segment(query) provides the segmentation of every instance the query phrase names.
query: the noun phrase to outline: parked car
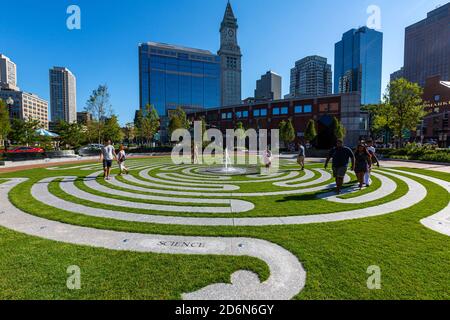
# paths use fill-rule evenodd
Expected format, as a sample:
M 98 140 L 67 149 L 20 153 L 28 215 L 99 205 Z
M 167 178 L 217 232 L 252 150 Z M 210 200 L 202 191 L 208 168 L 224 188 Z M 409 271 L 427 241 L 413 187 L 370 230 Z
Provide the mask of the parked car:
M 86 146 L 81 148 L 78 150 L 78 154 L 81 156 L 92 156 L 99 155 L 101 151 L 101 149 L 105 146 L 101 144 L 90 144 Z
M 43 153 L 45 152 L 44 149 L 35 147 L 28 147 L 24 146 L 22 147 L 16 147 L 12 149 L 7 150 L 7 152 L 5 153 L 12 154 L 37 153 Z M 4 153 L 4 150 L 1 150 L 0 152 Z

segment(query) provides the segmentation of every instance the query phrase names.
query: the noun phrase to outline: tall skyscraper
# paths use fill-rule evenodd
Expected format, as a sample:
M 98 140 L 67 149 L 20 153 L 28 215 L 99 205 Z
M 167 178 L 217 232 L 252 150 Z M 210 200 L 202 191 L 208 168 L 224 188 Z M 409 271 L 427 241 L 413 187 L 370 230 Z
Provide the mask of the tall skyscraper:
M 187 111 L 198 110 L 220 107 L 220 58 L 209 51 L 153 42 L 139 44 L 140 103 L 140 108 L 144 111 L 147 104 L 153 105 L 161 117 L 166 117 L 171 110 L 181 107 Z
M 259 81 L 258 79 L 256 83 L 255 98 L 257 100 L 278 100 L 282 98 L 281 94 L 282 86 L 282 77 L 279 75 L 269 70 L 265 75 L 263 75 Z
M 17 71 L 16 64 L 9 59 L 9 58 L 2 54 L 0 54 L 0 87 L 4 89 L 19 90 L 19 88 L 17 88 Z
M 391 82 L 395 80 L 397 80 L 401 78 L 404 78 L 404 69 L 402 66 L 402 68 L 394 72 L 390 75 L 390 80 Z
M 381 97 L 382 63 L 383 33 L 364 27 L 357 29 L 352 29 L 343 34 L 342 40 L 335 44 L 334 88 L 334 93 L 361 92 L 361 104 L 376 104 L 380 102 Z
M 237 20 L 234 15 L 230 2 L 228 2 L 223 20 L 220 27 L 221 41 L 221 45 L 218 54 L 221 59 L 221 92 L 222 106 L 239 105 L 242 99 L 241 92 L 241 62 L 242 54 L 237 39 L 237 31 L 238 29 Z
M 49 71 L 50 93 L 50 98 L 51 120 L 53 122 L 63 120 L 67 122 L 72 123 L 77 121 L 76 88 L 76 78 L 69 69 L 62 67 L 54 67 Z
M 433 76 L 440 76 L 444 80 L 450 80 L 450 2 L 428 13 L 427 18 L 406 28 L 405 33 L 404 75 L 407 80 L 418 84 L 424 87 L 427 78 Z
M 290 97 L 313 96 L 318 96 L 330 94 L 332 93 L 332 74 L 331 65 L 327 63 L 327 58 L 326 58 L 315 55 L 306 57 L 296 62 L 295 67 L 291 69 L 290 90 Z

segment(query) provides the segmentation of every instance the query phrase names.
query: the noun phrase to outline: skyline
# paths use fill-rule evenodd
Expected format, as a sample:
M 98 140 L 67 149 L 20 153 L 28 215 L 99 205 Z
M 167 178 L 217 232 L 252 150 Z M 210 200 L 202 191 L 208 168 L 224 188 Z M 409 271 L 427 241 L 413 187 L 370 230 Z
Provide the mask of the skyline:
M 111 1 L 107 6 L 82 0 L 75 3 L 81 7 L 81 30 L 68 31 L 65 24 L 68 16 L 65 12 L 70 2 L 36 4 L 30 1 L 19 1 L 7 4 L 11 12 L 19 12 L 18 7 L 23 15 L 20 20 L 13 14 L 6 15 L 0 24 L 0 29 L 5 47 L 1 46 L 0 51 L 17 64 L 18 86 L 49 101 L 48 70 L 54 66 L 68 67 L 78 79 L 77 95 L 78 111 L 82 111 L 91 92 L 100 84 L 107 83 L 110 89 L 112 105 L 122 124 L 132 121 L 139 104 L 138 47 L 141 42 L 156 41 L 208 50 L 216 54 L 220 44 L 219 28 L 227 0 L 209 1 L 205 7 L 205 0 L 177 1 L 179 10 L 169 11 L 169 5 L 160 1 L 127 3 L 126 14 L 118 1 Z M 339 10 L 340 6 L 332 1 L 322 1 L 318 3 L 289 0 L 278 3 L 269 0 L 257 1 L 233 0 L 232 5 L 239 24 L 238 38 L 243 54 L 243 99 L 252 96 L 258 79 L 270 69 L 283 77 L 283 95 L 289 93 L 289 74 L 296 61 L 309 55 L 319 55 L 327 58 L 334 70 L 334 44 L 339 41 L 344 31 L 364 25 L 369 15 L 365 12 L 371 1 L 351 1 L 345 10 Z M 435 8 L 439 1 L 416 1 L 396 3 L 379 0 L 377 5 L 381 8 L 382 30 L 384 37 L 382 94 L 388 82 L 389 75 L 403 66 L 404 31 L 407 26 L 425 18 L 427 13 Z M 302 28 L 301 26 L 317 22 L 317 16 L 326 19 L 333 18 L 324 23 L 324 28 L 316 27 Z M 33 21 L 33 32 L 24 24 L 20 21 Z M 152 21 L 161 28 L 154 29 L 147 21 Z M 407 12 L 400 14 L 400 9 L 407 5 Z M 285 32 L 293 31 L 294 38 Z M 319 44 L 315 39 L 324 39 Z M 301 25 L 297 31 L 292 28 Z M 36 21 L 36 13 L 41 18 Z

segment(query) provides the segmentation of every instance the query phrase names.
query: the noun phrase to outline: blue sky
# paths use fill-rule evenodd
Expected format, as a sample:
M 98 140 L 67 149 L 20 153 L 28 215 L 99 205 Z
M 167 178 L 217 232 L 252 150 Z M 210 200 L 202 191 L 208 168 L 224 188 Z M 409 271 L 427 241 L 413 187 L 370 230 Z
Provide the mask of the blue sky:
M 10 57 L 18 65 L 18 83 L 23 90 L 35 93 L 44 98 L 49 99 L 48 69 L 55 65 L 68 67 L 77 77 L 77 95 L 78 111 L 83 110 L 90 93 L 100 84 L 107 83 L 110 89 L 112 105 L 122 124 L 132 121 L 139 99 L 138 72 L 138 43 L 150 41 L 164 42 L 217 51 L 219 47 L 219 27 L 226 5 L 226 0 L 75 0 L 67 1 L 1 0 L 2 16 L 0 20 L 0 52 Z M 269 69 L 283 75 L 283 95 L 289 92 L 289 70 L 299 58 L 315 54 L 327 57 L 330 64 L 334 63 L 334 43 L 340 40 L 342 33 L 352 28 L 365 25 L 368 17 L 367 7 L 373 4 L 381 7 L 382 31 L 384 35 L 383 76 L 384 89 L 391 73 L 403 65 L 404 28 L 426 17 L 426 13 L 440 4 L 445 4 L 445 0 L 342 0 L 338 1 L 322 0 L 231 0 L 239 25 L 238 37 L 243 54 L 243 98 L 253 95 L 256 80 Z M 66 26 L 66 9 L 71 3 L 81 7 L 81 30 L 68 30 Z

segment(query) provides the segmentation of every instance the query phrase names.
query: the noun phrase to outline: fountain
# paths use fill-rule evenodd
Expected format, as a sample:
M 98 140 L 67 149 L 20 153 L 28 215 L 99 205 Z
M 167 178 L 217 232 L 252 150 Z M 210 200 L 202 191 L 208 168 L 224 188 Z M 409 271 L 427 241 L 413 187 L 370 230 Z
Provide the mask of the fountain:
M 239 168 L 233 167 L 228 148 L 226 148 L 224 152 L 224 158 L 223 165 L 222 167 L 218 167 L 206 168 L 200 170 L 201 172 L 209 174 L 213 174 L 224 175 L 233 176 L 237 175 L 254 174 L 258 171 L 254 168 Z

